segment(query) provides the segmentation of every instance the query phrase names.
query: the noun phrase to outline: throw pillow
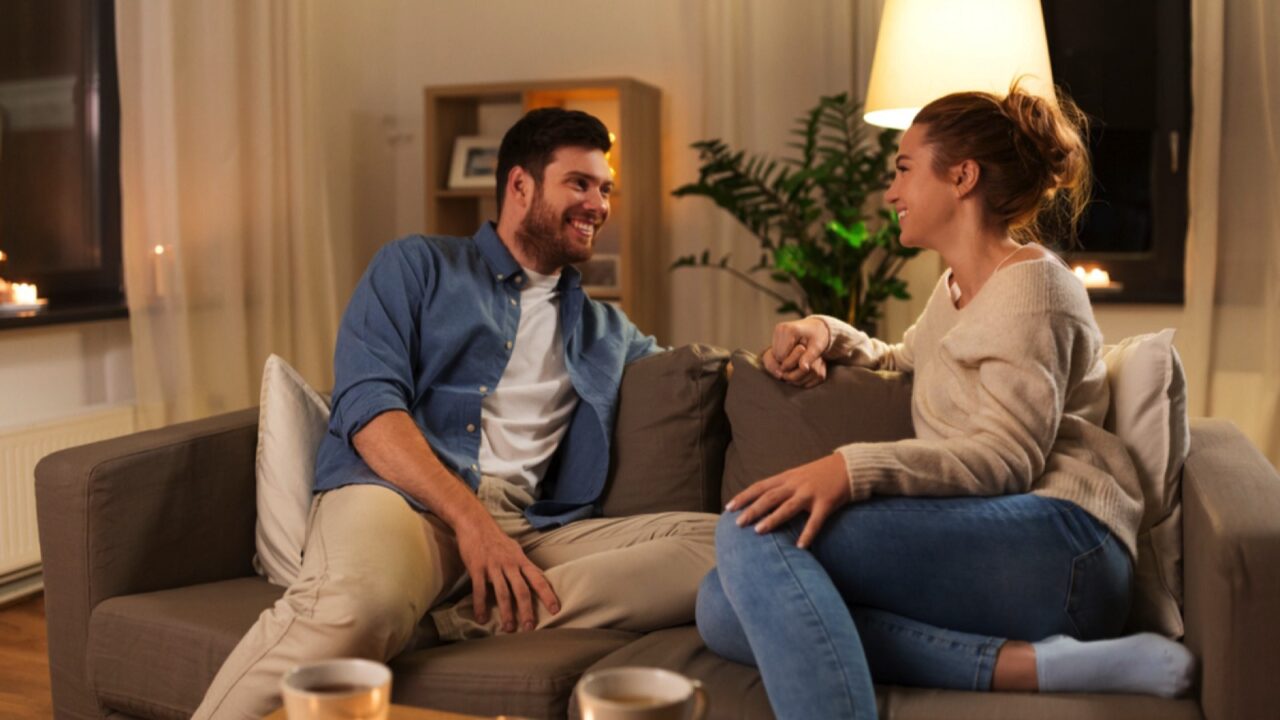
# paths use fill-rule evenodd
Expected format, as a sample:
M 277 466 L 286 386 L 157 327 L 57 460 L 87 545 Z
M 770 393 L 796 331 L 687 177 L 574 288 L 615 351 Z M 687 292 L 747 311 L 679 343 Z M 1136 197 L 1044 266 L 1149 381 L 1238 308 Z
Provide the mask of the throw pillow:
M 255 537 L 257 553 L 254 559 L 254 569 L 274 584 L 288 587 L 296 578 L 300 570 L 308 516 L 311 505 L 316 452 L 327 429 L 330 412 L 328 403 L 284 360 L 273 354 L 266 361 L 261 387 L 256 464 L 257 519 Z
M 1144 497 L 1144 514 L 1139 528 L 1134 593 L 1129 622 L 1131 631 L 1150 630 L 1176 638 L 1185 632 L 1181 612 L 1182 595 L 1181 470 L 1189 450 L 1190 440 L 1186 404 L 1186 384 L 1181 362 L 1172 344 L 1174 331 L 1170 328 L 1160 332 L 1132 337 L 1103 349 L 1111 392 L 1111 406 L 1103 427 L 1120 437 L 1133 459 Z
M 610 473 L 602 501 L 602 511 L 606 518 L 665 511 L 719 511 L 719 487 L 728 435 L 724 404 L 727 379 L 724 371 L 730 354 L 725 350 L 703 345 L 690 345 L 644 358 L 627 365 L 620 388 Z
M 732 357 L 732 373 L 725 404 L 733 438 L 726 453 L 721 505 L 754 482 L 831 453 L 840 446 L 854 442 L 894 441 L 914 436 L 911 412 L 911 376 L 844 365 L 831 365 L 825 383 L 807 390 L 776 380 L 765 371 L 756 355 L 740 349 Z

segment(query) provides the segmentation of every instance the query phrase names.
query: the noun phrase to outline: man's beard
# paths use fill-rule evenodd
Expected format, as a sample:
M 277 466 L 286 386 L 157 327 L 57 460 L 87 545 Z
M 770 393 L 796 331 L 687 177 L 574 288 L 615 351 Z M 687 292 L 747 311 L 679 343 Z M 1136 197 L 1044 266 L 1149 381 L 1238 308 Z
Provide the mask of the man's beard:
M 544 198 L 540 186 L 535 191 L 529 212 L 516 230 L 516 240 L 525 254 L 539 267 L 559 269 L 564 266 L 589 260 L 593 253 L 594 233 L 590 244 L 583 244 L 570 237 L 566 226 L 569 212 L 558 214 Z

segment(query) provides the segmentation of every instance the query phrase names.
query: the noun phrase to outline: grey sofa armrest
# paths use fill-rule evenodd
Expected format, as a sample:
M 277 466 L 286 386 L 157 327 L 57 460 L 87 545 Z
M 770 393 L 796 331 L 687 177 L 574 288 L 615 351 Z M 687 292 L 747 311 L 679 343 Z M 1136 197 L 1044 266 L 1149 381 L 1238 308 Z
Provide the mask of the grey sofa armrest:
M 251 409 L 61 451 L 44 458 L 36 468 L 36 498 L 45 587 L 49 656 L 54 702 L 58 717 L 102 717 L 84 672 L 89 616 L 98 602 L 117 596 L 180 587 L 253 574 L 257 409 Z
M 1206 720 L 1271 717 L 1280 706 L 1280 576 L 1280 474 L 1234 425 L 1223 420 L 1192 420 L 1191 449 L 1183 474 L 1183 518 L 1186 642 L 1201 661 L 1201 705 Z

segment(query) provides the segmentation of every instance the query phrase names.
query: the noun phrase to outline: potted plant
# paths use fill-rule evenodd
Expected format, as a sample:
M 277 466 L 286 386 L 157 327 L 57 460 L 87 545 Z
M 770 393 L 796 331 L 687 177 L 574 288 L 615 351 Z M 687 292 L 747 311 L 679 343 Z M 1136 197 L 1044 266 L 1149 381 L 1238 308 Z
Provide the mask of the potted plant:
M 869 225 L 868 199 L 887 188 L 891 179 L 890 160 L 896 149 L 896 130 L 882 130 L 872 140 L 859 115 L 860 105 L 843 94 L 822 97 L 815 107 L 797 120 L 798 142 L 789 144 L 800 152 L 798 157 L 778 160 L 734 150 L 716 138 L 693 143 L 701 162 L 698 180 L 675 189 L 674 196 L 705 196 L 724 208 L 757 237 L 762 251 L 757 263 L 744 271 L 729 265 L 729 254 L 714 260 L 708 251 L 678 258 L 671 267 L 705 267 L 727 272 L 779 301 L 778 312 L 802 316 L 817 313 L 838 317 L 872 334 L 888 298 L 909 299 L 906 283 L 897 276 L 907 260 L 919 251 L 901 246 L 896 214 L 886 207 L 874 210 L 878 221 Z M 759 273 L 790 286 L 789 293 L 758 281 Z

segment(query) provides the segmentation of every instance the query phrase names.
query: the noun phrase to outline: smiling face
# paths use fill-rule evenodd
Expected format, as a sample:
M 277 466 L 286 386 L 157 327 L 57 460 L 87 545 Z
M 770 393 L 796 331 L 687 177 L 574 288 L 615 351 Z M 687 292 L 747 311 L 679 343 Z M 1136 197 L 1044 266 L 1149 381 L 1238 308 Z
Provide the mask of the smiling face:
M 926 142 L 926 127 L 914 123 L 903 136 L 895 162 L 895 178 L 885 194 L 886 201 L 897 211 L 902 232 L 900 238 L 903 246 L 914 247 L 936 248 L 956 220 L 959 198 L 950 178 L 938 175 L 933 168 L 934 158 L 932 146 Z
M 613 188 L 610 170 L 601 150 L 572 147 L 563 147 L 556 150 L 550 163 L 545 167 L 541 183 L 536 183 L 528 210 L 516 230 L 516 239 L 524 253 L 535 262 L 537 270 L 557 269 L 569 264 L 585 261 L 591 257 L 597 234 L 609 215 L 609 196 Z

